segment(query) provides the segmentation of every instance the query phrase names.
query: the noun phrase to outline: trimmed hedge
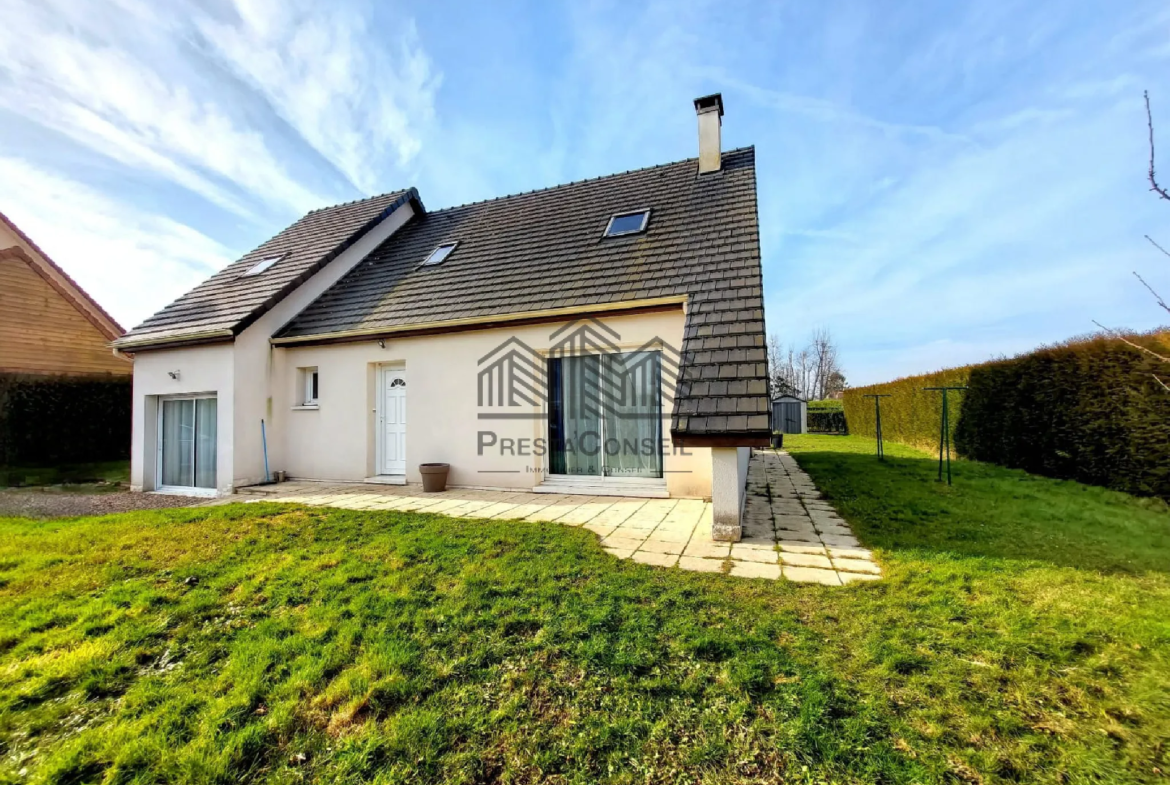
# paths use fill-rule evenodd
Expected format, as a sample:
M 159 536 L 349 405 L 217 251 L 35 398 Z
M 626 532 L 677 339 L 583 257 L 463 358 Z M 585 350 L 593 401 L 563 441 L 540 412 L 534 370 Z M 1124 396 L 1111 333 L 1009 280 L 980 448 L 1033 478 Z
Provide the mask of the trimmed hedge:
M 814 410 L 810 408 L 807 413 L 807 430 L 811 433 L 824 433 L 843 434 L 847 433 L 846 416 L 842 410 L 832 410 L 828 409 Z
M 1047 348 L 1013 359 L 972 367 L 962 416 L 955 433 L 956 448 L 965 456 L 1049 476 L 1104 486 L 1138 495 L 1155 495 L 1170 499 L 1170 394 L 1159 386 L 1151 375 L 1170 376 L 1165 364 L 1116 339 L 1101 337 Z M 1170 333 L 1130 337 L 1133 341 L 1170 356 Z
M 891 394 L 890 398 L 883 398 L 881 402 L 883 438 L 937 453 L 940 432 L 942 405 L 942 393 L 933 391 L 927 392 L 921 388 L 927 387 L 967 385 L 970 367 L 961 367 L 923 375 L 903 378 L 891 382 L 845 390 L 843 399 L 845 414 L 851 434 L 875 437 L 876 427 L 874 399 L 863 397 L 867 394 Z M 952 441 L 962 408 L 964 393 L 953 392 L 949 394 Z
M 845 409 L 851 433 L 874 436 L 874 405 L 867 393 L 891 393 L 882 402 L 883 435 L 886 439 L 937 452 L 941 414 L 941 393 L 921 390 L 927 386 L 968 385 L 968 391 L 950 394 L 952 442 L 962 456 L 1063 479 L 1071 479 L 1136 494 L 1170 498 L 1170 396 L 1151 376 L 1170 376 L 1165 364 L 1115 338 L 1093 337 L 1042 349 L 1017 357 L 845 391 Z M 1133 341 L 1166 355 L 1170 353 L 1170 331 L 1128 337 Z
M 88 379 L 0 374 L 0 465 L 43 465 L 121 460 L 129 459 L 131 438 L 132 384 L 131 378 Z

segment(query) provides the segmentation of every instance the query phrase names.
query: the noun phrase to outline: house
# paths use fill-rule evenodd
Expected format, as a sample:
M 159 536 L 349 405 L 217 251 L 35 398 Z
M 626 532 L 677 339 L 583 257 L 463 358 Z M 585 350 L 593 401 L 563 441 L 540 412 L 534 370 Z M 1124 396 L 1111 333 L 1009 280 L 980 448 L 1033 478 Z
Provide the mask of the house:
M 312 212 L 113 343 L 136 356 L 132 485 L 138 489 L 226 494 L 280 470 L 297 479 L 416 483 L 421 462 L 446 462 L 454 486 L 566 493 L 712 498 L 716 537 L 738 539 L 749 450 L 769 445 L 770 422 L 753 148 L 721 151 L 722 97 L 696 99 L 700 155 L 693 159 L 440 210 L 427 210 L 413 188 Z
M 43 375 L 78 377 L 129 377 L 134 370 L 130 358 L 111 351 L 109 343 L 123 334 L 121 326 L 11 221 L 0 212 L 0 374 Z
M 132 363 L 129 357 L 114 353 L 108 344 L 123 333 L 119 324 L 7 217 L 0 213 L 0 467 L 18 468 L 124 460 L 129 456 Z M 19 481 L 19 474 L 4 471 L 0 482 Z

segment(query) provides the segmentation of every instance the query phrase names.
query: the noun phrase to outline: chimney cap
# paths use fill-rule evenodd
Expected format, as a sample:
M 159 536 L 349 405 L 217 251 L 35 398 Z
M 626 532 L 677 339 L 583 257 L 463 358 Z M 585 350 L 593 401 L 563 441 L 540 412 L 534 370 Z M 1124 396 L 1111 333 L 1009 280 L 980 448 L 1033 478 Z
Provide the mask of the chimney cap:
M 719 117 L 724 116 L 724 111 L 721 93 L 715 93 L 710 95 L 705 96 L 694 99 L 694 105 L 697 113 L 702 113 L 717 108 Z

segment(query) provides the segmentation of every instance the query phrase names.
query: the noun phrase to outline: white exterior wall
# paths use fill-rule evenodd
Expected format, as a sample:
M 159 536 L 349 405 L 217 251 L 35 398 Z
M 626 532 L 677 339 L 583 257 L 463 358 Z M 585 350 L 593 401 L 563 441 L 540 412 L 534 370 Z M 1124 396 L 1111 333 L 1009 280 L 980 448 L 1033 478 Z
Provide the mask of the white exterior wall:
M 451 463 L 450 486 L 530 489 L 542 481 L 547 456 L 537 455 L 536 439 L 548 440 L 545 419 L 482 419 L 478 416 L 491 410 L 478 404 L 480 360 L 513 336 L 539 352 L 550 348 L 550 336 L 569 321 L 406 338 L 386 337 L 384 350 L 374 341 L 277 350 L 283 370 L 274 399 L 274 417 L 286 424 L 280 428 L 280 463 L 271 468 L 286 470 L 291 477 L 327 480 L 358 481 L 376 474 L 376 412 L 377 368 L 383 363 L 406 369 L 407 482 L 420 482 L 419 462 Z M 678 349 L 682 342 L 684 315 L 681 309 L 666 312 L 608 317 L 600 320 L 620 334 L 618 348 L 633 350 L 657 338 Z M 706 497 L 711 495 L 711 464 L 709 448 L 688 448 L 677 453 L 671 448 L 663 459 L 668 492 L 677 497 Z M 294 409 L 299 397 L 297 368 L 318 367 L 320 384 L 319 409 Z M 664 402 L 662 437 L 669 442 L 670 402 Z M 497 442 L 480 453 L 480 433 L 495 433 Z M 514 439 L 514 454 L 502 453 L 503 439 Z M 543 408 L 519 410 L 535 414 Z
M 266 419 L 270 467 L 277 468 L 283 457 L 278 452 L 282 439 L 273 437 L 282 426 L 283 409 L 273 404 L 271 391 L 281 386 L 273 380 L 283 380 L 280 352 L 269 345 L 270 336 L 389 237 L 414 214 L 411 205 L 404 205 L 239 335 L 236 342 L 165 350 L 138 351 L 135 355 L 131 480 L 132 490 L 155 490 L 155 450 L 157 443 L 157 402 L 159 396 L 213 392 L 217 398 L 217 492 L 229 495 L 236 486 L 256 483 L 264 479 L 264 457 L 259 420 Z M 179 380 L 172 379 L 167 372 L 178 370 Z
M 288 373 L 283 362 L 283 350 L 272 347 L 269 338 L 388 238 L 414 214 L 411 205 L 403 205 L 381 224 L 340 255 L 303 285 L 236 337 L 234 358 L 236 380 L 235 405 L 236 451 L 234 485 L 239 486 L 258 483 L 264 479 L 264 458 L 260 421 L 264 419 L 268 429 L 268 459 L 270 470 L 280 469 L 285 460 L 281 452 L 283 441 L 278 435 L 287 424 L 288 409 L 283 400 L 276 401 Z
M 235 444 L 233 405 L 233 345 L 229 343 L 138 353 L 134 365 L 131 466 L 131 490 L 155 490 L 157 483 L 157 405 L 160 396 L 214 394 L 217 398 L 217 491 L 221 494 L 231 493 Z M 177 372 L 178 379 L 170 377 L 170 372 Z
M 742 516 L 746 498 L 747 473 L 752 451 L 750 447 L 726 447 L 711 449 L 712 473 L 712 511 L 713 515 L 712 538 L 721 541 L 739 541 L 742 536 Z

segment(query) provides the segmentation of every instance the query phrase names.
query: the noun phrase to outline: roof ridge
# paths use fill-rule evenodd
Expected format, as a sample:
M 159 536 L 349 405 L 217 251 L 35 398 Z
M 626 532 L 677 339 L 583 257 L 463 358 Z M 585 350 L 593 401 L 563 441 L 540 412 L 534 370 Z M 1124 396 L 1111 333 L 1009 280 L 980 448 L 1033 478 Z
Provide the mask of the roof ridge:
M 412 186 L 397 190 L 355 199 L 345 202 L 313 209 L 308 211 L 302 218 L 312 215 L 319 212 L 355 205 L 361 203 L 392 196 L 397 197 L 411 190 Z
M 577 185 L 605 180 L 626 175 L 639 173 L 698 161 L 698 156 L 689 158 L 592 177 L 559 184 L 465 203 L 427 211 L 428 216 L 461 209 L 534 194 L 548 192 Z M 721 156 L 728 156 L 754 149 L 754 145 L 747 145 L 722 152 Z

